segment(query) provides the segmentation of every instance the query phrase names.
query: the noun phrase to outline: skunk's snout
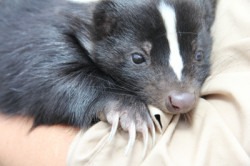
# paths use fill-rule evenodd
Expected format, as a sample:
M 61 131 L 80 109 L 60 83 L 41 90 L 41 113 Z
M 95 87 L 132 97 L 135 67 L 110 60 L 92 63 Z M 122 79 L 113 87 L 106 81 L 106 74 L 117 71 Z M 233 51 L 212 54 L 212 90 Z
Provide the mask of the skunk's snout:
M 189 111 L 193 108 L 194 108 L 195 104 L 195 100 L 196 98 L 194 93 L 186 92 L 181 92 L 173 91 L 171 92 L 170 92 L 167 98 L 166 105 L 168 111 L 174 114 L 181 113 L 185 113 Z

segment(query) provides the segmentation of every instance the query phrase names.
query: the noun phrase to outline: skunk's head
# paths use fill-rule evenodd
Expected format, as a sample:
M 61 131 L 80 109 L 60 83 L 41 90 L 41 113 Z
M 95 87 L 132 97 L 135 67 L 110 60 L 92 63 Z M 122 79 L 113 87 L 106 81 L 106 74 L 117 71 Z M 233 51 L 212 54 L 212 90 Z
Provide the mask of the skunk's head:
M 177 0 L 172 2 L 161 0 L 157 1 L 153 0 L 104 0 L 97 5 L 94 14 L 94 30 L 95 34 L 93 38 L 94 42 L 91 58 L 102 70 L 116 80 L 119 84 L 142 100 L 146 103 L 154 106 L 166 112 L 173 113 L 186 113 L 195 107 L 200 93 L 200 89 L 209 72 L 209 59 L 211 48 L 211 40 L 203 13 L 199 4 L 191 0 Z

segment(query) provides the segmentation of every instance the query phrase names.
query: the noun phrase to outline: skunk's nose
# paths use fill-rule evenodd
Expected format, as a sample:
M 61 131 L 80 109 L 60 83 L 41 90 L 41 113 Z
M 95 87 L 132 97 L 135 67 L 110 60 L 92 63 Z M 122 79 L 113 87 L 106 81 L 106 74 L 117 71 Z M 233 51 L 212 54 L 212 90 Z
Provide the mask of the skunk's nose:
M 174 92 L 170 92 L 170 93 L 167 100 L 166 105 L 169 111 L 173 113 L 184 113 L 189 111 L 194 107 L 195 103 L 195 95 L 193 93 L 185 92 L 180 92 L 172 91 Z

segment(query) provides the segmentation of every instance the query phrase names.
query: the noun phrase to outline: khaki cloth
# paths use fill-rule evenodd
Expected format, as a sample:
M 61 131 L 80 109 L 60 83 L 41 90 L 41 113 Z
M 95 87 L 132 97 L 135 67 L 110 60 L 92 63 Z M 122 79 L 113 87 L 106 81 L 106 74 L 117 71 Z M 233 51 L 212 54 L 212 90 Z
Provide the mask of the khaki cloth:
M 79 132 L 72 144 L 68 156 L 68 165 L 71 166 L 121 166 L 125 165 L 160 166 L 170 165 L 177 166 L 218 166 L 245 166 L 250 165 L 250 0 L 218 0 L 216 19 L 213 29 L 214 43 L 212 59 L 212 74 L 207 80 L 202 90 L 203 98 L 200 98 L 199 105 L 193 112 L 192 123 L 188 123 L 180 120 L 179 116 L 174 116 L 168 115 L 155 111 L 151 111 L 152 115 L 159 115 L 163 127 L 162 130 L 156 120 L 157 134 L 156 142 L 153 146 L 149 140 L 146 157 L 142 160 L 143 146 L 142 138 L 138 134 L 133 151 L 125 157 L 124 153 L 128 140 L 128 134 L 120 129 L 111 143 L 106 142 L 110 131 L 110 125 L 103 122 L 98 123 L 88 130 Z

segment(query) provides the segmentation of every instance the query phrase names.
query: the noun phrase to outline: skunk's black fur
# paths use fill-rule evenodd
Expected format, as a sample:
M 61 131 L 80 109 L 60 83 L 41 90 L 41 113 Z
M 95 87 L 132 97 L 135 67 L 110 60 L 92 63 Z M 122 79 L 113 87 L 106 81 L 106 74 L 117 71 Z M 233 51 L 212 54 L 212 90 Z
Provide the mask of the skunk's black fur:
M 76 4 L 61 0 L 1 0 L 0 5 L 0 108 L 1 112 L 12 115 L 17 115 L 33 117 L 35 121 L 33 125 L 48 124 L 65 124 L 80 127 L 87 127 L 97 121 L 99 113 L 112 108 L 111 106 L 116 102 L 116 108 L 128 107 L 138 112 L 143 116 L 147 110 L 146 104 L 151 104 L 163 110 L 166 109 L 162 103 L 169 91 L 175 89 L 191 91 L 198 96 L 202 84 L 209 73 L 209 57 L 211 49 L 211 38 L 209 33 L 213 18 L 210 13 L 205 18 L 203 11 L 199 7 L 202 2 L 198 4 L 180 0 L 167 2 L 176 8 L 180 47 L 182 51 L 185 65 L 183 83 L 177 83 L 172 71 L 168 65 L 169 52 L 168 43 L 164 37 L 166 33 L 156 5 L 158 1 L 149 0 L 141 1 L 128 0 L 130 1 L 116 0 L 85 4 Z M 146 63 L 139 65 L 132 63 L 130 55 L 135 52 L 145 54 Z M 194 58 L 195 50 L 191 50 L 191 41 L 195 41 L 195 49 L 202 49 L 204 56 L 202 61 L 196 62 Z

